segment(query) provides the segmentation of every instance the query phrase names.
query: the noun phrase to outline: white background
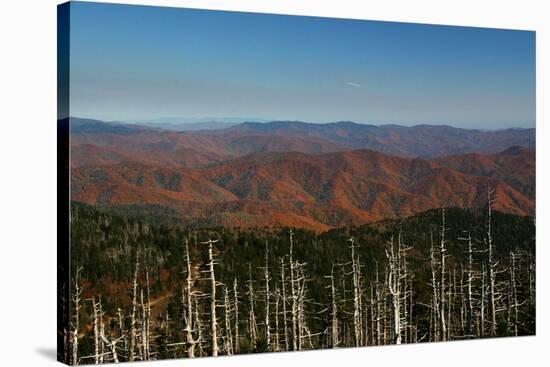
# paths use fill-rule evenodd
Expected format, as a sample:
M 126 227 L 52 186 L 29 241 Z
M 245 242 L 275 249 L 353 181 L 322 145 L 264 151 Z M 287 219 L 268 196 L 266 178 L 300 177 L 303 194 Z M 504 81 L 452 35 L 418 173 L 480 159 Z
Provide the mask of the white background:
M 19 1 L 13 0 L 0 2 L 0 255 L 0 366 L 40 366 L 55 364 L 56 306 L 56 12 L 56 0 Z M 126 3 L 154 4 L 219 9 L 444 24 L 537 30 L 537 282 L 537 336 L 491 340 L 323 351 L 228 357 L 146 363 L 141 366 L 281 366 L 387 365 L 426 366 L 535 366 L 550 363 L 549 286 L 549 198 L 547 188 L 550 183 L 548 171 L 550 139 L 543 110 L 548 107 L 550 30 L 546 1 L 466 0 L 439 1 L 417 0 L 356 1 L 346 0 L 210 0 L 180 1 L 122 1 Z M 547 208 L 545 215 L 541 208 Z

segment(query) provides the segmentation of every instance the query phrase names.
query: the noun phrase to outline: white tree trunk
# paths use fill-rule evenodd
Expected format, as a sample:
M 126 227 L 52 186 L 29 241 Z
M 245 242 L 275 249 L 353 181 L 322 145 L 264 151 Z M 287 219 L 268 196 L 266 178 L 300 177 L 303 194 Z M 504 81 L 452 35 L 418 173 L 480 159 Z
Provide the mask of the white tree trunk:
M 291 300 L 292 302 L 291 307 L 292 327 L 291 334 L 292 332 L 293 350 L 298 350 L 297 339 L 298 339 L 297 334 L 297 298 L 295 280 L 295 265 L 293 259 L 293 232 L 291 229 L 289 234 L 290 240 L 290 249 L 289 254 L 290 268 L 290 272 Z
M 71 355 L 71 361 L 73 366 L 78 365 L 78 347 L 80 320 L 79 315 L 81 307 L 80 303 L 81 299 L 82 290 L 79 283 L 80 279 L 80 272 L 83 268 L 79 268 L 76 270 L 75 283 L 74 281 L 75 290 L 73 296 L 73 311 L 72 309 L 73 316 L 72 335 L 71 340 L 72 344 Z
M 338 347 L 339 341 L 339 333 L 338 316 L 338 312 L 336 300 L 336 293 L 334 277 L 334 264 L 332 264 L 330 280 L 331 280 L 331 344 L 332 348 Z
M 351 238 L 347 241 L 350 242 L 351 253 L 352 263 L 352 270 L 354 293 L 354 305 L 353 318 L 354 328 L 355 346 L 357 347 L 361 345 L 361 333 L 362 327 L 360 317 L 360 312 L 361 308 L 360 303 L 360 284 L 359 265 L 358 256 L 356 253 L 356 248 L 354 238 Z
M 211 324 L 212 352 L 212 356 L 218 356 L 219 351 L 218 342 L 217 324 L 216 311 L 216 282 L 214 269 L 213 248 L 213 244 L 218 242 L 218 240 L 210 240 L 201 243 L 208 245 L 209 267 L 209 273 L 211 289 L 210 298 L 210 308 Z
M 252 279 L 251 269 L 251 265 L 249 262 L 249 280 L 248 284 L 249 306 L 249 332 L 250 340 L 252 344 L 252 348 L 255 352 L 257 345 L 257 325 L 256 320 L 254 303 L 255 303 L 254 289 Z
M 193 291 L 192 289 L 193 285 L 192 270 L 188 242 L 186 239 L 185 244 L 185 254 L 186 276 L 185 299 L 185 305 L 187 309 L 185 316 L 185 327 L 184 331 L 186 336 L 186 340 L 187 354 L 188 358 L 194 358 L 195 354 L 195 347 L 198 341 L 194 339 L 193 332 L 193 306 L 192 297 Z
M 287 326 L 288 325 L 287 320 L 287 310 L 286 306 L 287 304 L 285 283 L 286 283 L 284 267 L 284 260 L 285 259 L 281 258 L 281 279 L 282 295 L 282 299 L 283 327 L 283 331 L 285 347 L 285 351 L 289 351 L 289 345 L 288 338 L 289 338 Z
M 265 294 L 265 335 L 268 351 L 272 349 L 271 346 L 271 341 L 270 322 L 269 318 L 270 312 L 270 295 L 269 282 L 270 282 L 268 258 L 268 243 L 266 240 L 265 245 L 265 267 L 264 271 L 265 289 L 264 288 Z
M 134 273 L 132 293 L 132 308 L 130 324 L 131 329 L 130 330 L 130 353 L 129 357 L 130 361 L 135 361 L 136 334 L 136 321 L 137 303 L 138 305 L 137 297 L 138 283 L 139 265 L 140 267 L 139 258 L 139 249 L 136 254 L 136 260 Z
M 441 336 L 441 340 L 445 342 L 447 335 L 447 328 L 445 310 L 445 291 L 446 287 L 445 282 L 445 274 L 446 270 L 445 268 L 446 252 L 447 250 L 445 244 L 446 244 L 445 235 L 446 230 L 445 225 L 445 207 L 442 210 L 442 220 L 440 238 L 440 293 L 439 297 L 440 303 L 439 312 L 440 310 Z
M 488 187 L 487 202 L 488 213 L 486 231 L 486 238 L 488 250 L 488 259 L 489 285 L 488 300 L 489 304 L 490 328 L 490 336 L 492 337 L 496 336 L 496 312 L 497 314 L 496 305 L 496 270 L 497 262 L 495 259 L 493 238 L 492 237 L 492 193 L 495 191 L 490 187 Z
M 237 279 L 235 276 L 234 281 L 233 289 L 234 303 L 234 319 L 235 317 L 234 323 L 235 327 L 234 328 L 235 332 L 234 333 L 234 353 L 239 353 L 239 306 L 237 286 Z
M 225 347 L 227 355 L 233 355 L 233 342 L 230 319 L 230 312 L 231 314 L 230 306 L 229 293 L 229 289 L 225 285 L 224 305 L 225 327 L 225 336 L 226 338 Z

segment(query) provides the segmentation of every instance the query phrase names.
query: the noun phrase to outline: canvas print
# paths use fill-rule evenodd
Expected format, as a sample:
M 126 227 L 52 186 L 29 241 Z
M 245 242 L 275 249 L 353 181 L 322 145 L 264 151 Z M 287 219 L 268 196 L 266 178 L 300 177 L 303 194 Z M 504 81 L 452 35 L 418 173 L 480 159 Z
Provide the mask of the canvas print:
M 535 32 L 528 31 L 112 4 L 69 2 L 58 7 L 58 360 L 69 365 L 78 365 L 433 342 L 535 335 L 536 308 L 535 183 Z

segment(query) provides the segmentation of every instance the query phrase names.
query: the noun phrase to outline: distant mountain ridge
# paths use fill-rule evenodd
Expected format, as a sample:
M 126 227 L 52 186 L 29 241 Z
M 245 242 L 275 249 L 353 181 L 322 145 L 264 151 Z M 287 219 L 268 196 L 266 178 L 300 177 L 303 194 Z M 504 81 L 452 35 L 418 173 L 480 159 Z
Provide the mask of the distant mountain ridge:
M 260 133 L 270 136 L 281 136 L 279 135 L 321 138 L 335 144 L 341 145 L 351 149 L 371 149 L 394 155 L 407 156 L 430 157 L 472 152 L 485 153 L 496 153 L 514 145 L 532 148 L 535 146 L 535 129 L 507 129 L 491 131 L 458 128 L 444 125 L 420 125 L 409 127 L 397 125 L 376 125 L 358 124 L 350 121 L 322 124 L 313 124 L 294 121 L 278 121 L 264 124 L 249 122 L 230 127 L 224 134 L 245 134 Z
M 235 157 L 256 152 L 289 151 L 317 154 L 348 150 L 369 149 L 392 155 L 429 158 L 439 156 L 468 153 L 498 153 L 512 146 L 534 148 L 536 140 L 535 129 L 507 129 L 495 131 L 486 131 L 456 128 L 448 126 L 419 125 L 412 127 L 393 125 L 365 125 L 352 122 L 342 122 L 322 124 L 305 123 L 296 121 L 280 121 L 265 123 L 247 122 L 221 129 L 182 132 L 137 125 L 118 124 L 71 118 L 72 134 L 79 134 L 78 139 L 73 139 L 76 143 L 85 142 L 116 149 L 128 145 L 135 147 L 143 146 L 144 141 L 156 143 L 172 150 L 191 149 L 203 153 L 214 154 L 226 157 Z
M 226 117 L 218 118 L 214 117 L 194 118 L 166 117 L 160 117 L 162 118 L 148 119 L 142 119 L 133 121 L 129 121 L 130 123 L 150 127 L 176 131 L 193 131 L 208 130 L 225 129 L 238 124 L 249 121 L 262 122 L 268 122 L 268 120 L 256 118 L 244 118 Z

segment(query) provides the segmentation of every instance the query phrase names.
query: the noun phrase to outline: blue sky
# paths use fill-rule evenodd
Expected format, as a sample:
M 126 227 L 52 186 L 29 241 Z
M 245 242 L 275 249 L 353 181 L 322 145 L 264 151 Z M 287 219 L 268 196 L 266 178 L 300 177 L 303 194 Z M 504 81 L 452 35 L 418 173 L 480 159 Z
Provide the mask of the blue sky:
M 127 120 L 166 117 L 252 117 L 267 119 L 319 122 L 348 120 L 377 124 L 394 123 L 403 125 L 438 124 L 489 129 L 512 127 L 535 127 L 535 32 L 304 17 L 94 3 L 72 2 L 71 10 L 71 115 L 108 120 Z

